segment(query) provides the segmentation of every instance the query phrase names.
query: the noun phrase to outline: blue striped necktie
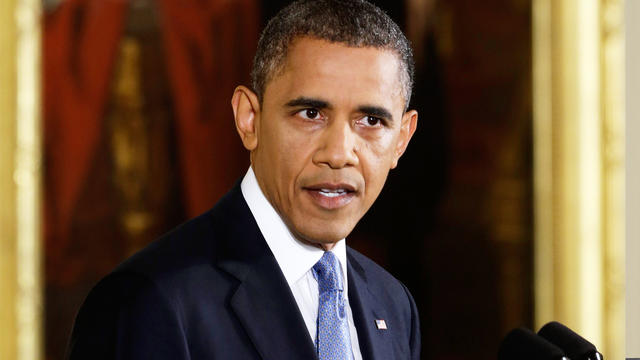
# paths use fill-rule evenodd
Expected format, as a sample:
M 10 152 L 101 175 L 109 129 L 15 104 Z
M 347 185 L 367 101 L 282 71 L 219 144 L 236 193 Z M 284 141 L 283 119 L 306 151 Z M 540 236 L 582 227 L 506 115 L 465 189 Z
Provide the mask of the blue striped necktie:
M 319 360 L 353 360 L 350 339 L 348 321 L 345 306 L 345 301 L 343 293 L 343 276 L 339 261 L 332 252 L 326 251 L 322 257 L 313 267 L 313 274 L 318 282 L 319 298 L 316 344 Z

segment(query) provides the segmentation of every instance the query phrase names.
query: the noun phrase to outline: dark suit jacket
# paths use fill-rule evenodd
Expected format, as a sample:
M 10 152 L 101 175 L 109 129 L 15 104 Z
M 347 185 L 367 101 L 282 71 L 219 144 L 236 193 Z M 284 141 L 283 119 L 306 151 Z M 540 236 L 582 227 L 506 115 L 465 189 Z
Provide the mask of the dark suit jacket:
M 236 185 L 213 209 L 175 229 L 126 261 L 95 286 L 86 299 L 77 316 L 67 355 L 72 359 L 266 359 L 273 360 L 317 358 L 315 348 L 293 296 L 241 193 L 240 186 Z M 380 267 L 353 249 L 347 248 L 349 298 L 363 359 L 419 359 L 420 339 L 418 316 L 415 304 L 407 288 Z M 388 329 L 378 330 L 375 319 L 384 319 Z

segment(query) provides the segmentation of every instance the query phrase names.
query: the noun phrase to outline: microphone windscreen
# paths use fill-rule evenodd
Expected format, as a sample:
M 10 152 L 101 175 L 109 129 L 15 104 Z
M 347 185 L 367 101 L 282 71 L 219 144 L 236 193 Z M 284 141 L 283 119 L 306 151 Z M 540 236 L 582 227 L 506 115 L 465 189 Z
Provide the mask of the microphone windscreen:
M 555 321 L 547 324 L 539 330 L 538 335 L 553 343 L 563 349 L 569 359 L 578 359 L 587 358 L 596 352 L 596 347 L 591 343 L 567 327 L 560 323 Z
M 516 328 L 508 333 L 503 340 L 498 351 L 498 360 L 558 360 L 564 358 L 564 352 L 560 348 L 546 340 L 538 336 L 530 330 L 523 328 Z

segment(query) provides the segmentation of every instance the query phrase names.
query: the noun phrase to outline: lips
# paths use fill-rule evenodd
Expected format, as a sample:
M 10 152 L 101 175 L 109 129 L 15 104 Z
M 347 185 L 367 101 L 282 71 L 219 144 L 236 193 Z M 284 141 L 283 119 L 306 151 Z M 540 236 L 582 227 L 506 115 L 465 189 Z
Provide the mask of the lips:
M 356 194 L 355 187 L 349 184 L 343 183 L 334 184 L 330 183 L 326 183 L 322 184 L 317 184 L 306 187 L 304 187 L 305 192 L 309 194 L 314 204 L 326 210 L 333 210 L 338 209 L 347 205 L 355 198 Z

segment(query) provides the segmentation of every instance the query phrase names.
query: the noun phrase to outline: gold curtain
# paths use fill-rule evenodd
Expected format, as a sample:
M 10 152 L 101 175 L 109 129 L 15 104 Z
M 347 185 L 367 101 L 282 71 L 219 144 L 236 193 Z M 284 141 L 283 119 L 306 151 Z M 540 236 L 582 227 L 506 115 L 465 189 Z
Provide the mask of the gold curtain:
M 41 260 L 40 185 L 41 168 L 40 133 L 40 16 L 41 4 L 39 0 L 0 0 L 0 85 L 0 181 L 0 324 L 0 359 L 34 360 L 42 358 Z
M 563 322 L 596 344 L 606 358 L 619 359 L 624 357 L 624 95 L 623 0 L 533 0 L 533 30 L 535 225 L 535 320 L 538 327 L 551 320 Z

